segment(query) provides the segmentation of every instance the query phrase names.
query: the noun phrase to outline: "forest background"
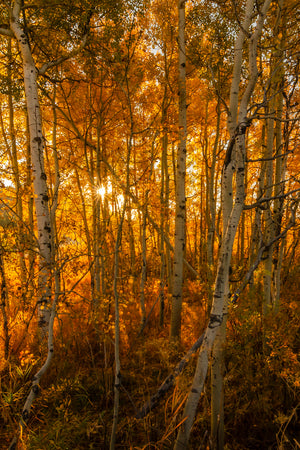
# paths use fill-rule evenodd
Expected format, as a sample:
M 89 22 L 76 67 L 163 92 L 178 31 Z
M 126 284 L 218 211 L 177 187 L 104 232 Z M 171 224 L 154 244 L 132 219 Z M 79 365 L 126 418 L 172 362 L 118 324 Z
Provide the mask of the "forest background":
M 0 279 L 1 285 L 0 448 L 41 449 L 169 449 L 276 449 L 300 449 L 299 418 L 299 199 L 299 0 L 142 1 L 118 0 L 3 0 L 0 4 L 0 159 Z

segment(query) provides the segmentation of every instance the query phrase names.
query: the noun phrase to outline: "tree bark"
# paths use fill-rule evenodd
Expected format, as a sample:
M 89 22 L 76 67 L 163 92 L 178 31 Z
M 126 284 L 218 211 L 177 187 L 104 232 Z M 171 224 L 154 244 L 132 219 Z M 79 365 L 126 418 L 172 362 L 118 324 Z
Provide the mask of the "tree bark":
M 186 65 L 185 42 L 185 0 L 179 0 L 178 5 L 178 36 L 179 58 L 179 145 L 177 150 L 176 185 L 175 239 L 174 248 L 173 276 L 171 326 L 170 334 L 171 340 L 180 340 L 181 324 L 182 297 L 184 260 L 185 248 L 185 233 L 186 211 L 185 185 L 186 165 L 186 148 L 187 130 L 186 107 Z
M 282 125 L 281 120 L 283 117 L 283 93 L 282 86 L 284 86 L 285 74 L 282 59 L 284 55 L 284 51 L 286 35 L 286 10 L 284 6 L 285 0 L 280 0 L 278 4 L 277 15 L 277 21 L 274 33 L 276 33 L 277 48 L 275 48 L 275 56 L 276 70 L 278 74 L 276 83 L 277 93 L 275 106 L 278 120 L 275 125 L 275 173 L 274 196 L 279 198 L 274 199 L 274 220 L 275 236 L 280 234 L 284 212 L 284 198 L 280 196 L 285 192 L 285 180 L 287 156 L 283 156 L 284 150 L 288 150 L 288 142 L 284 143 L 282 133 Z M 273 250 L 272 294 L 274 311 L 277 312 L 279 308 L 280 300 L 281 270 L 284 250 L 286 239 L 275 242 Z M 288 136 L 286 134 L 284 137 L 288 140 Z M 289 126 L 288 123 L 284 126 Z
M 28 39 L 25 32 L 22 28 L 19 17 L 22 5 L 22 0 L 15 0 L 10 18 L 10 27 L 17 40 L 22 57 L 26 101 L 29 124 L 31 157 L 33 177 L 34 195 L 38 233 L 39 255 L 39 290 L 38 307 L 39 325 L 44 336 L 47 333 L 51 312 L 50 304 L 51 300 L 51 256 L 52 233 L 48 201 L 49 201 L 44 162 L 44 138 L 42 132 L 42 124 L 41 113 L 38 96 L 37 79 L 37 74 Z
M 0 287 L 1 291 L 0 295 L 1 309 L 3 321 L 3 329 L 4 351 L 4 359 L 7 360 L 9 356 L 9 344 L 10 340 L 8 320 L 7 310 L 8 306 L 8 296 L 6 280 L 4 264 L 2 246 L 0 242 Z
M 223 192 L 222 208 L 223 212 L 223 219 L 227 225 L 222 241 L 222 245 L 219 257 L 213 300 L 209 323 L 205 331 L 203 343 L 200 349 L 195 373 L 192 385 L 183 413 L 184 421 L 179 430 L 174 448 L 176 450 L 182 450 L 187 448 L 190 435 L 195 416 L 198 403 L 205 381 L 209 365 L 209 360 L 215 339 L 224 318 L 224 309 L 227 301 L 226 297 L 229 274 L 229 270 L 234 240 L 244 204 L 245 185 L 244 187 L 246 149 L 245 136 L 249 123 L 247 119 L 247 109 L 257 78 L 258 71 L 256 62 L 258 41 L 261 34 L 265 16 L 272 0 L 266 0 L 260 11 L 254 32 L 249 37 L 249 79 L 239 104 L 239 96 L 241 76 L 243 44 L 253 18 L 253 12 L 254 0 L 247 0 L 243 24 L 235 43 L 233 78 L 231 87 L 230 106 L 228 121 L 228 128 L 231 137 L 224 163 L 222 184 Z M 232 181 L 235 172 L 235 188 L 234 203 L 232 207 L 233 188 Z

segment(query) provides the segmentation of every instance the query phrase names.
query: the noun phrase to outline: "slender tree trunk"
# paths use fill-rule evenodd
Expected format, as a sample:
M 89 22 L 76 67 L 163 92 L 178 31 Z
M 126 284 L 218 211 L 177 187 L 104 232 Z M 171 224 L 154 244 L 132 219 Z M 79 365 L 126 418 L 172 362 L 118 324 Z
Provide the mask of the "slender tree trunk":
M 48 201 L 49 201 L 44 164 L 44 138 L 42 132 L 42 123 L 41 114 L 38 96 L 37 79 L 37 74 L 28 39 L 25 32 L 22 28 L 19 19 L 22 4 L 22 0 L 15 0 L 10 19 L 10 27 L 16 37 L 22 57 L 26 100 L 29 124 L 31 156 L 36 214 L 38 234 L 39 254 L 39 292 L 38 305 L 39 325 L 43 334 L 47 333 L 51 312 L 50 304 L 51 300 L 51 255 L 52 233 Z
M 26 179 L 27 202 L 28 214 L 28 221 L 29 239 L 28 262 L 28 298 L 33 298 L 35 288 L 34 284 L 35 266 L 36 252 L 33 250 L 36 246 L 36 242 L 34 232 L 34 202 L 33 193 L 31 163 L 30 144 L 29 127 L 28 120 L 28 116 L 26 113 Z
M 265 159 L 269 159 L 266 162 L 265 187 L 265 193 L 266 197 L 272 197 L 273 185 L 273 151 L 274 129 L 274 118 L 272 117 L 267 120 L 267 133 Z M 271 299 L 271 289 L 272 265 L 273 245 L 266 252 L 264 256 L 263 288 L 264 297 L 263 302 L 263 311 L 265 315 L 270 311 L 272 306 Z M 270 204 L 268 204 L 264 212 L 264 221 L 265 227 L 264 240 L 267 242 L 271 241 L 274 234 L 274 224 Z M 274 99 L 272 97 L 267 113 L 274 117 L 275 113 L 274 108 Z
M 212 157 L 210 169 L 207 167 L 208 174 L 207 175 L 207 204 L 208 212 L 207 251 L 207 271 L 208 293 L 207 311 L 210 311 L 213 297 L 213 287 L 214 265 L 215 258 L 214 257 L 214 251 L 216 232 L 216 205 L 217 201 L 215 193 L 216 172 L 216 156 L 219 143 L 221 114 L 220 100 L 218 97 L 217 107 L 216 109 L 217 115 L 216 134 L 212 152 Z
M 262 238 L 262 210 L 258 206 L 255 210 L 254 218 L 253 220 L 251 234 L 249 256 L 250 265 L 251 267 L 256 258 L 258 252 L 261 246 Z M 257 202 L 263 195 L 264 189 L 265 169 L 266 171 L 265 161 L 261 161 L 261 166 L 260 171 L 257 182 L 257 187 L 256 198 Z M 263 123 L 261 137 L 260 139 L 264 149 L 265 145 L 265 126 Z
M 231 137 L 224 163 L 222 180 L 223 196 L 222 206 L 223 212 L 223 219 L 227 225 L 225 234 L 223 235 L 221 251 L 220 252 L 211 313 L 209 323 L 205 331 L 203 343 L 200 350 L 192 386 L 185 405 L 183 416 L 185 420 L 180 428 L 174 448 L 176 450 L 182 450 L 187 448 L 190 435 L 195 416 L 198 403 L 205 381 L 208 369 L 210 356 L 215 338 L 224 319 L 224 315 L 227 300 L 229 269 L 234 241 L 241 214 L 243 210 L 245 189 L 244 185 L 246 149 L 245 134 L 249 124 L 247 118 L 247 109 L 257 78 L 257 45 L 261 34 L 265 16 L 272 0 L 266 0 L 260 10 L 255 29 L 249 38 L 249 78 L 239 105 L 239 96 L 241 76 L 243 45 L 253 17 L 254 0 L 247 0 L 243 23 L 235 43 L 233 77 L 231 86 L 230 107 L 228 121 L 228 127 Z M 235 194 L 233 207 L 228 199 L 233 191 L 232 180 L 235 172 Z
M 7 360 L 9 356 L 9 344 L 10 340 L 8 320 L 7 312 L 8 304 L 8 296 L 6 280 L 4 265 L 2 250 L 2 246 L 0 243 L 0 284 L 1 292 L 0 296 L 1 308 L 3 324 L 3 329 L 4 351 L 4 359 Z
M 147 270 L 147 258 L 146 249 L 147 251 L 146 242 L 146 235 L 147 225 L 146 212 L 144 212 L 142 216 L 142 234 L 141 238 L 142 256 L 142 267 L 140 285 L 140 294 L 141 316 L 141 326 L 140 331 L 142 332 L 144 330 L 146 321 L 146 317 L 145 296 L 145 286 Z M 147 204 L 146 202 L 145 208 L 147 208 Z
M 161 175 L 160 198 L 160 232 L 159 236 L 160 254 L 160 326 L 163 327 L 164 321 L 165 299 L 165 287 L 166 279 L 168 280 L 169 290 L 171 282 L 170 280 L 171 274 L 168 270 L 168 266 L 170 255 L 167 248 L 165 254 L 165 244 L 164 235 L 168 233 L 168 219 L 169 215 L 168 212 L 169 180 L 167 154 L 168 156 L 168 137 L 166 125 L 166 121 L 168 106 L 168 97 L 167 80 L 165 80 L 164 95 L 162 105 L 162 117 L 161 122 L 163 131 L 163 135 L 161 141 Z M 167 79 L 167 65 L 165 62 L 165 75 Z M 166 61 L 166 55 L 164 52 L 165 59 Z M 164 50 L 166 52 L 165 47 Z
M 159 241 L 160 249 L 159 247 L 160 257 L 160 289 L 159 293 L 160 297 L 160 326 L 163 327 L 164 321 L 165 297 L 164 292 L 166 265 L 166 260 L 164 248 L 164 239 L 165 217 L 165 160 L 164 156 L 166 149 L 167 141 L 167 136 L 165 135 L 162 140 L 162 146 L 161 169 L 161 177 L 160 200 L 160 230 Z
M 148 206 L 150 189 L 150 185 L 152 181 L 153 172 L 154 156 L 154 146 L 157 135 L 155 133 L 152 145 L 151 162 L 149 174 L 148 179 L 148 184 L 146 188 L 144 203 L 144 207 L 142 211 L 142 230 L 141 237 L 142 259 L 142 267 L 140 285 L 140 291 L 141 317 L 141 323 L 140 334 L 142 333 L 146 325 L 146 318 L 145 295 L 145 284 L 147 276 L 147 243 L 146 245 L 147 237 L 147 224 Z
M 86 239 L 88 258 L 89 265 L 90 269 L 91 281 L 93 278 L 93 270 L 92 265 L 93 267 L 92 256 L 92 247 L 90 233 L 88 224 L 85 198 L 84 198 L 82 186 L 77 167 L 75 166 L 74 170 L 76 178 L 77 185 L 81 202 L 82 210 L 82 216 L 84 227 L 84 231 Z M 93 291 L 92 294 L 93 296 Z
M 14 177 L 14 181 L 16 189 L 16 206 L 18 230 L 19 261 L 20 267 L 20 274 L 23 302 L 25 305 L 25 299 L 26 293 L 25 289 L 26 283 L 26 266 L 24 256 L 24 250 L 22 247 L 24 246 L 23 219 L 23 215 L 22 192 L 20 178 L 18 159 L 14 121 L 14 108 L 13 101 L 12 78 L 12 39 L 8 38 L 8 54 L 9 60 L 7 72 L 8 80 L 8 96 L 9 118 L 9 129 L 11 148 L 10 152 L 11 156 Z
M 120 222 L 118 227 L 118 231 L 116 240 L 115 253 L 115 258 L 114 281 L 113 285 L 114 287 L 115 309 L 115 373 L 114 396 L 113 422 L 111 435 L 110 446 L 110 450 L 115 450 L 117 427 L 118 423 L 119 409 L 119 403 L 121 380 L 120 348 L 120 323 L 119 300 L 118 282 L 119 274 L 119 253 L 121 244 L 123 227 L 124 220 L 126 209 L 126 201 L 125 199 L 123 206 Z
M 187 132 L 186 109 L 186 65 L 185 42 L 185 0 L 179 0 L 178 4 L 179 26 L 178 36 L 179 58 L 179 143 L 176 162 L 176 200 L 174 257 L 172 307 L 170 336 L 172 340 L 180 340 L 181 326 L 182 295 L 184 259 L 185 249 L 185 232 L 186 210 L 185 185 L 186 165 L 186 146 Z
M 127 142 L 126 169 L 126 184 L 122 208 L 115 246 L 115 260 L 114 283 L 115 313 L 115 374 L 114 397 L 113 420 L 110 443 L 110 450 L 114 450 L 116 445 L 116 436 L 118 423 L 120 390 L 121 382 L 120 346 L 120 324 L 119 301 L 118 280 L 119 276 L 119 250 L 121 245 L 124 219 L 130 198 L 129 194 L 130 190 L 130 164 L 133 145 L 134 127 L 134 122 L 131 98 L 131 93 L 129 87 L 128 78 L 126 73 L 124 86 L 120 83 L 120 87 L 125 95 L 129 114 L 130 126 L 130 130 Z
M 215 177 L 216 157 L 218 145 L 219 144 L 220 126 L 221 113 L 220 106 L 220 100 L 218 97 L 217 110 L 217 115 L 216 134 L 212 154 L 212 159 L 210 168 L 209 173 L 207 187 L 208 185 L 208 205 L 209 213 L 207 241 L 207 262 L 210 268 L 210 272 L 214 262 L 214 246 L 216 214 L 216 203 L 214 187 L 215 183 Z
M 213 345 L 211 375 L 211 386 L 212 390 L 211 397 L 211 444 L 213 449 L 220 450 L 224 447 L 224 424 L 223 383 L 224 349 L 226 337 L 227 305 L 227 301 L 229 290 L 229 265 L 225 270 L 223 281 L 223 301 L 222 322 L 216 333 L 216 337 Z M 222 242 L 221 253 L 224 251 L 223 240 L 225 238 L 229 224 L 230 216 L 232 212 L 234 195 L 233 190 L 233 181 L 234 169 L 236 161 L 232 157 L 237 145 L 237 141 L 234 142 L 238 117 L 238 100 L 240 80 L 243 60 L 242 61 L 243 47 L 247 35 L 241 29 L 235 44 L 235 54 L 233 79 L 231 84 L 230 101 L 228 121 L 228 129 L 232 145 L 227 151 L 222 177 L 222 201 L 223 223 Z M 245 31 L 249 29 L 253 7 L 253 1 L 247 1 L 245 18 L 242 26 Z M 245 159 L 245 149 L 243 149 L 240 157 Z M 239 169 L 244 171 L 244 166 Z M 243 197 L 244 195 L 244 186 L 243 188 Z
M 288 150 L 288 135 L 283 136 L 287 139 L 286 143 L 283 142 L 282 129 L 282 125 L 281 121 L 283 117 L 283 93 L 282 88 L 284 84 L 285 77 L 283 61 L 286 35 L 286 15 L 284 6 L 285 0 L 280 0 L 278 4 L 277 15 L 277 22 L 275 27 L 275 31 L 278 42 L 278 47 L 275 52 L 276 69 L 278 74 L 277 79 L 276 113 L 278 119 L 275 125 L 275 142 L 276 148 L 274 196 L 279 197 L 284 194 L 285 188 L 285 180 L 287 156 L 283 156 L 283 150 Z M 279 308 L 280 298 L 281 270 L 286 239 L 279 240 L 274 244 L 273 259 L 272 287 L 273 293 L 273 302 L 274 311 L 277 312 Z M 283 197 L 274 200 L 274 220 L 275 236 L 279 235 L 281 231 L 281 227 L 284 211 L 284 200 Z M 284 126 L 289 126 L 288 120 Z

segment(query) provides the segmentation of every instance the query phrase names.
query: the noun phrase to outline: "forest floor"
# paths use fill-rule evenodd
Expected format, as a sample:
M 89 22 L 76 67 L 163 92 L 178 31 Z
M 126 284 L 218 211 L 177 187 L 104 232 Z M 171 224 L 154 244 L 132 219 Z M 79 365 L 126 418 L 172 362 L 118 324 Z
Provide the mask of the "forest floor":
M 225 371 L 225 438 L 227 450 L 300 449 L 299 417 L 300 409 L 300 328 L 299 277 L 289 277 L 283 289 L 280 312 L 263 319 L 260 313 L 260 297 L 257 290 L 251 289 L 241 296 L 236 305 L 230 307 L 227 336 Z M 66 305 L 59 307 L 55 332 L 55 354 L 51 367 L 41 382 L 41 393 L 34 403 L 28 426 L 18 445 L 18 449 L 47 450 L 68 450 L 109 449 L 113 411 L 114 377 L 113 313 L 104 308 L 92 315 L 78 304 L 72 308 Z M 124 294 L 121 309 L 121 380 L 119 420 L 116 449 L 172 449 L 194 371 L 197 355 L 192 357 L 173 388 L 169 390 L 155 409 L 142 419 L 135 419 L 136 412 L 157 390 L 159 386 L 201 334 L 206 324 L 207 312 L 202 300 L 208 294 L 196 281 L 186 281 L 181 347 L 176 348 L 169 343 L 169 304 L 166 305 L 165 326 L 159 327 L 158 306 L 154 311 L 143 335 L 139 336 L 139 317 L 138 298 Z M 29 391 L 32 378 L 44 361 L 43 346 L 38 346 L 36 337 L 34 333 L 27 336 L 21 351 L 11 354 L 9 362 L 3 362 L 0 375 L 1 388 L 0 419 L 0 449 L 6 449 L 16 429 L 22 407 Z M 209 449 L 210 409 L 210 385 L 209 378 L 201 398 L 189 445 L 192 450 Z M 148 286 L 147 296 L 149 311 L 157 296 L 157 283 Z

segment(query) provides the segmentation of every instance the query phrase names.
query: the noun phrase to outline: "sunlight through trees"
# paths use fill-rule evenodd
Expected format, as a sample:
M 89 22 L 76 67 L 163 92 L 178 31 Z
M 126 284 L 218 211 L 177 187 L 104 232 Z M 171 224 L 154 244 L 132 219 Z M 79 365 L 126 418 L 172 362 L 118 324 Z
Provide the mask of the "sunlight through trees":
M 299 274 L 300 248 L 299 233 L 300 169 L 299 146 L 299 0 L 161 0 L 13 0 L 0 3 L 0 293 L 1 297 L 0 346 L 0 447 L 14 449 L 115 449 L 119 448 L 146 449 L 297 449 L 300 444 L 297 422 L 299 414 Z

